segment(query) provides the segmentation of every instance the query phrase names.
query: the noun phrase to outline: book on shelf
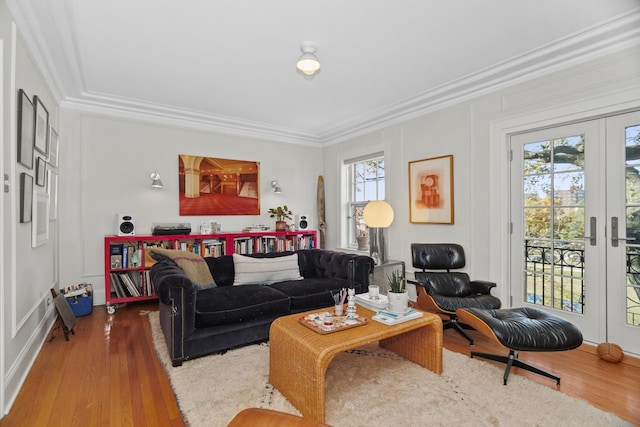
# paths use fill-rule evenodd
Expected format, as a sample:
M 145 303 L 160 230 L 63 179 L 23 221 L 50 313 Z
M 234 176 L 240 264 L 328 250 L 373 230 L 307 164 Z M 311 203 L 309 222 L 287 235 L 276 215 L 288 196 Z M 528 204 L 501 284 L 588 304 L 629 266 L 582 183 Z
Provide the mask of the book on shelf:
M 123 264 L 123 244 L 110 244 L 110 262 L 111 268 L 122 268 Z
M 386 310 L 381 310 L 376 313 L 372 318 L 372 319 L 385 324 L 389 325 L 393 325 L 415 319 L 423 316 L 423 312 L 417 310 L 411 307 L 407 312 L 402 314 L 393 312 Z

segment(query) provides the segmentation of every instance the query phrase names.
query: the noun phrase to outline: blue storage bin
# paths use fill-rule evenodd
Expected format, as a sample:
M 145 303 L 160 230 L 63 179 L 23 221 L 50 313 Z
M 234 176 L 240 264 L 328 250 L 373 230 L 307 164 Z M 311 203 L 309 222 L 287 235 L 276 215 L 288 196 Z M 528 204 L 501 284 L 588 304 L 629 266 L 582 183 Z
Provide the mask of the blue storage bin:
M 92 313 L 93 306 L 92 285 L 83 282 L 82 284 L 69 286 L 61 291 L 65 296 L 66 300 L 75 316 L 78 317 L 86 316 Z
M 67 302 L 71 308 L 76 317 L 86 316 L 92 313 L 93 305 L 93 300 L 92 296 L 82 296 L 80 297 L 76 297 L 66 298 Z

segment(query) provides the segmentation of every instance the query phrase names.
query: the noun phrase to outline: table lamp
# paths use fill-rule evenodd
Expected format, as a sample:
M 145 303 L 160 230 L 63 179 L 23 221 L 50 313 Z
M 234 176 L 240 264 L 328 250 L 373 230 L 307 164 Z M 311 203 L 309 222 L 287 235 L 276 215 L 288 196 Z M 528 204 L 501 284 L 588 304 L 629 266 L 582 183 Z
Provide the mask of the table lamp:
M 370 256 L 375 260 L 377 265 L 388 262 L 388 258 L 386 246 L 385 231 L 391 224 L 394 218 L 394 213 L 392 208 L 386 201 L 380 200 L 376 200 L 368 203 L 365 207 L 363 213 L 364 222 L 369 229 L 370 238 L 369 247 Z

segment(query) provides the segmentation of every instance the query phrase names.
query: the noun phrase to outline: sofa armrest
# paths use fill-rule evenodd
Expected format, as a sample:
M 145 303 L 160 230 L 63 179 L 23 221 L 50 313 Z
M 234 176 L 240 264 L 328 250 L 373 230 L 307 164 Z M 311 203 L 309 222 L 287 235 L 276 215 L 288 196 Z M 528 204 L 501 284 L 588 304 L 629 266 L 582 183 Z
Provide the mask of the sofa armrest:
M 486 294 L 490 294 L 492 288 L 496 287 L 496 283 L 482 280 L 473 280 L 469 282 L 471 287 L 471 290 L 475 293 Z
M 196 292 L 192 282 L 179 267 L 169 260 L 162 260 L 154 265 L 150 271 L 150 277 L 159 300 L 159 306 L 160 322 L 174 367 L 179 366 L 183 359 L 183 341 L 195 331 L 195 304 Z

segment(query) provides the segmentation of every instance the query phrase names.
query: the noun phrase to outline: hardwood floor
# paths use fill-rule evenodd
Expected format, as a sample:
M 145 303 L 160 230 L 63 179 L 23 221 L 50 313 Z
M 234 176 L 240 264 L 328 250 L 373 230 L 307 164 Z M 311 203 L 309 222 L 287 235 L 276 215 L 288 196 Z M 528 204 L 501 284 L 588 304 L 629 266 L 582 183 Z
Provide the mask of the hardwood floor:
M 78 319 L 75 333 L 67 343 L 60 331 L 53 341 L 45 343 L 9 413 L 0 422 L 0 427 L 19 426 L 185 426 L 183 422 L 167 377 L 155 354 L 144 310 L 157 310 L 157 301 L 138 303 L 119 308 L 115 315 L 109 316 L 103 306 L 95 307 L 92 315 Z M 576 350 L 554 353 L 520 353 L 521 358 L 562 377 L 561 385 L 557 389 L 566 394 L 586 400 L 596 407 L 615 414 L 628 421 L 640 426 L 640 360 L 626 357 L 628 363 L 613 364 L 602 361 L 595 355 L 592 346 Z M 448 329 L 445 333 L 445 348 L 468 355 L 472 351 L 507 353 L 498 345 L 471 330 L 477 345 L 472 347 L 455 331 Z M 522 375 L 551 388 L 555 388 L 555 381 L 515 368 L 510 375 Z M 503 381 L 500 377 L 487 381 Z

